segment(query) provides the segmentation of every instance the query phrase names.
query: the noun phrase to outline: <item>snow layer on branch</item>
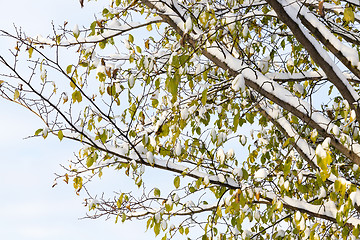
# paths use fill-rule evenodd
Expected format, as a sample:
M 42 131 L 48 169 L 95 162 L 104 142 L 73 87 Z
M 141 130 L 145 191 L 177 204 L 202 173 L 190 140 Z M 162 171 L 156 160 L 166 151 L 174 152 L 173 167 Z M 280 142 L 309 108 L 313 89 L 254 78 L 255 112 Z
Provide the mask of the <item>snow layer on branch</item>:
M 350 196 L 350 198 L 353 204 L 353 205 L 357 204 L 355 205 L 360 206 L 360 191 L 357 189 L 356 191 L 351 193 Z
M 318 71 L 313 71 L 298 73 L 292 73 L 294 74 L 289 73 L 281 72 L 283 73 L 277 72 L 269 73 L 265 74 L 265 76 L 271 79 L 277 80 L 290 81 L 294 81 L 307 79 L 316 78 L 322 78 L 326 75 L 325 74 L 322 70 Z
M 210 204 L 206 205 L 204 204 L 200 204 L 197 206 L 191 206 L 191 209 L 187 208 L 181 209 L 175 209 L 167 213 L 163 213 L 166 215 L 188 215 L 192 214 L 196 212 L 201 212 L 208 211 L 212 210 L 217 207 L 217 204 Z M 128 218 L 135 217 L 139 217 L 144 216 L 150 214 L 155 214 L 162 210 L 160 209 L 151 209 L 153 208 L 142 211 L 139 211 L 126 213 L 126 217 L 130 217 Z M 192 205 L 190 202 L 188 204 Z
M 359 58 L 358 54 L 356 50 L 344 44 L 333 34 L 330 31 L 324 24 L 319 21 L 317 17 L 313 16 L 315 15 L 311 13 L 310 14 L 308 9 L 304 6 L 303 6 L 299 9 L 301 9 L 300 14 L 302 14 L 306 19 L 306 20 L 310 22 L 312 26 L 316 28 L 331 44 L 349 60 L 352 64 L 356 66 L 359 62 Z
M 278 117 L 278 110 L 273 108 L 268 107 L 263 103 L 265 102 L 260 102 L 261 106 L 266 112 L 266 113 L 276 121 L 277 121 L 280 126 L 285 130 L 289 137 L 293 137 L 295 140 L 296 145 L 300 148 L 303 153 L 307 156 L 309 160 L 313 162 L 316 167 L 317 163 L 315 159 L 315 152 L 313 148 L 309 145 L 307 141 L 306 141 L 296 132 L 288 121 L 285 117 Z
M 338 5 L 331 3 L 324 2 L 323 6 L 325 10 L 326 9 L 330 9 L 336 13 L 338 14 L 342 13 L 343 14 L 344 12 L 344 10 L 343 6 L 339 5 Z M 360 16 L 359 15 L 355 13 L 354 15 L 355 19 L 359 21 L 360 20 Z M 349 0 L 348 2 L 350 2 Z M 359 5 L 359 2 L 358 3 Z
M 303 200 L 295 199 L 286 196 L 284 197 L 279 199 L 277 195 L 271 192 L 267 192 L 266 197 L 273 199 L 278 199 L 278 201 L 282 201 L 284 205 L 288 205 L 293 207 L 301 211 L 309 212 L 310 214 L 317 215 L 321 215 L 335 219 L 336 219 L 336 215 L 338 211 L 334 202 L 330 200 L 326 202 L 322 205 L 314 205 L 304 201 Z M 360 223 L 360 219 L 355 218 L 350 216 L 347 220 L 347 222 L 355 226 L 356 226 Z
M 340 47 L 339 51 L 344 51 L 343 54 L 351 59 L 348 59 L 354 61 L 357 63 L 359 62 L 358 56 L 353 57 L 353 53 L 347 49 L 345 45 L 341 44 L 341 42 L 335 40 L 333 34 L 328 30 L 327 30 L 325 26 L 320 26 L 324 24 L 319 22 L 316 18 L 306 11 L 310 11 L 303 5 L 299 6 L 296 2 L 291 2 L 287 0 L 277 0 L 282 5 L 284 9 L 292 20 L 296 23 L 301 30 L 303 34 L 312 44 L 316 49 L 320 55 L 324 60 L 333 70 L 342 83 L 348 90 L 351 94 L 354 99 L 357 100 L 359 99 L 359 95 L 357 93 L 349 83 L 344 75 L 336 64 L 331 58 L 327 52 L 311 34 L 306 30 L 298 17 L 299 13 L 308 15 L 310 23 L 315 25 L 319 30 L 323 32 L 324 37 L 328 39 L 334 46 Z
M 131 30 L 146 26 L 149 24 L 161 21 L 163 19 L 159 16 L 148 18 L 142 22 L 128 22 L 122 25 L 116 20 L 111 21 L 104 32 L 100 35 L 90 36 L 84 38 L 84 37 L 73 38 L 68 40 L 63 40 L 57 45 L 61 46 L 65 46 L 82 43 L 92 43 L 99 42 L 104 40 L 118 35 Z M 41 44 L 52 45 L 56 45 L 56 42 L 50 39 L 42 37 L 43 36 L 39 35 L 33 39 L 36 43 Z
M 270 79 L 261 73 L 253 69 L 249 68 L 249 66 L 245 65 L 238 59 L 231 55 L 226 49 L 214 44 L 207 42 L 206 45 L 206 51 L 225 64 L 234 71 L 242 73 L 246 81 L 250 81 L 254 83 L 270 95 L 274 96 L 286 104 L 299 111 L 303 114 L 309 117 L 328 134 L 332 134 L 331 130 L 334 125 L 331 120 L 321 113 L 313 110 L 309 103 L 297 97 L 288 90 L 276 82 Z M 356 95 L 355 99 L 358 99 L 358 95 L 350 85 L 343 74 L 335 64 L 331 60 L 325 51 L 326 56 L 333 68 L 338 70 L 338 73 L 346 86 L 350 89 L 354 96 Z M 354 149 L 360 149 L 360 145 L 354 142 L 352 146 L 346 145 L 347 149 L 351 151 Z M 315 45 L 322 49 L 316 41 L 308 33 Z M 354 152 L 354 153 L 360 156 L 360 151 Z
M 106 151 L 110 154 L 120 157 L 116 162 L 122 162 L 127 163 L 133 160 L 137 163 L 142 164 L 142 159 L 149 163 L 153 167 L 164 169 L 174 172 L 183 173 L 187 173 L 187 175 L 197 178 L 203 178 L 207 176 L 211 182 L 219 184 L 226 184 L 234 188 L 240 188 L 241 186 L 231 177 L 226 176 L 220 172 L 217 176 L 208 174 L 195 169 L 189 169 L 189 167 L 168 160 L 164 160 L 156 158 L 151 152 L 147 152 L 146 148 L 140 143 L 135 146 L 136 149 L 140 156 L 133 151 L 129 156 L 125 156 L 127 151 L 123 149 L 125 148 L 115 146 L 101 142 L 101 140 L 97 140 L 89 135 L 80 127 L 78 127 L 77 131 L 82 133 L 83 137 L 82 140 L 83 144 L 94 145 L 100 150 Z M 71 131 L 63 131 L 64 136 L 68 138 L 76 139 L 80 139 L 79 134 Z M 115 161 L 103 163 L 107 165 L 111 163 L 115 163 Z M 85 169 L 78 169 L 81 170 L 87 170 Z
M 358 0 L 346 0 L 346 2 L 351 3 L 355 5 L 360 6 L 360 1 Z

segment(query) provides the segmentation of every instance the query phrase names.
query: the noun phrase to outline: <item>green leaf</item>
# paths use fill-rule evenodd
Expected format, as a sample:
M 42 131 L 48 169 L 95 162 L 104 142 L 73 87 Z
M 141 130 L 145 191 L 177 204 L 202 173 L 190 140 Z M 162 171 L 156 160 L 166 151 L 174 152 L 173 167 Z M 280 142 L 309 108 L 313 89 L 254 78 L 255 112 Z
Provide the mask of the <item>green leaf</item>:
M 208 240 L 208 238 L 206 234 L 202 236 L 202 240 Z
M 73 92 L 72 97 L 73 103 L 77 102 L 76 101 L 80 103 L 82 100 L 82 96 L 80 92 L 80 91 L 77 90 Z
M 87 158 L 86 165 L 89 169 L 91 166 L 92 166 L 95 161 L 95 160 L 93 156 L 90 156 Z
M 72 65 L 68 65 L 66 69 L 67 74 L 70 74 L 72 70 Z
M 180 184 L 180 177 L 178 176 L 176 176 L 174 180 L 174 186 L 177 188 L 179 188 Z
M 64 136 L 62 131 L 61 129 L 58 133 L 58 137 L 61 142 Z
M 43 129 L 37 129 L 35 133 L 35 136 L 38 136 L 41 132 L 42 134 Z
M 80 64 L 79 65 L 82 67 L 88 67 L 88 63 L 83 61 L 82 61 L 78 63 Z
M 207 89 L 205 89 L 202 93 L 201 101 L 204 106 L 206 105 L 207 97 Z
M 292 158 L 288 157 L 285 162 L 284 168 L 283 172 L 284 170 L 284 177 L 285 177 L 290 173 L 292 161 Z
M 154 196 L 156 197 L 160 197 L 160 189 L 156 188 L 154 190 Z
M 100 48 L 103 49 L 106 47 L 106 40 L 105 40 L 103 41 L 102 41 L 98 43 Z
M 154 227 L 154 232 L 156 236 L 160 233 L 160 223 L 156 223 Z
M 353 230 L 353 235 L 356 237 L 358 237 L 360 233 L 360 232 L 359 228 L 360 230 L 359 226 L 360 225 L 356 226 Z
M 90 26 L 91 31 L 92 32 L 88 35 L 91 36 L 95 35 L 95 31 L 97 23 L 95 20 L 94 22 L 92 22 Z
M 136 112 L 137 106 L 134 102 L 129 109 L 129 111 L 132 118 L 134 116 Z
M 247 112 L 249 113 L 246 113 L 246 120 L 251 124 L 255 123 L 254 122 L 254 116 L 251 112 Z
M 74 178 L 73 181 L 73 185 L 75 189 L 81 189 L 82 187 L 82 178 L 79 176 L 78 176 Z
M 129 39 L 127 40 L 131 43 L 135 42 L 134 41 L 134 37 L 130 34 L 129 35 Z
M 173 79 L 169 79 L 168 84 L 168 90 L 172 95 L 174 99 L 177 95 L 178 91 L 178 87 L 180 80 L 180 76 L 179 74 L 175 74 Z

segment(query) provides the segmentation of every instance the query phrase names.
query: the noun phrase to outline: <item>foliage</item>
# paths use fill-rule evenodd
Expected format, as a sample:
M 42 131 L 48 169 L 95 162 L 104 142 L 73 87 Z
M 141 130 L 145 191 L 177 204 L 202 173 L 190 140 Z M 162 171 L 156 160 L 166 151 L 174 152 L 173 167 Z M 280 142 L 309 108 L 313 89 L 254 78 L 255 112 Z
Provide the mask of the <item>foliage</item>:
M 91 217 L 112 216 L 116 222 L 134 219 L 147 219 L 147 227 L 164 239 L 190 236 L 193 231 L 199 239 L 283 239 L 302 238 L 306 239 L 359 237 L 360 211 L 359 169 L 360 158 L 359 131 L 360 111 L 358 107 L 360 78 L 359 39 L 360 3 L 356 1 L 319 2 L 278 0 L 237 1 L 163 0 L 113 0 L 87 28 L 68 28 L 68 22 L 55 31 L 52 37 L 31 37 L 16 29 L 15 35 L 2 30 L 2 36 L 14 39 L 16 44 L 12 59 L 0 56 L 0 61 L 8 70 L 1 73 L 0 92 L 3 98 L 22 105 L 42 119 L 47 126 L 36 131 L 34 135 L 46 138 L 50 134 L 84 144 L 70 165 L 58 178 L 72 184 L 77 193 L 87 190 L 87 186 L 97 175 L 101 177 L 105 169 L 118 170 L 134 180 L 134 191 L 114 193 L 113 198 L 93 197 L 90 191 L 87 201 Z M 144 181 L 145 170 L 160 175 L 165 171 L 173 173 L 169 188 L 163 190 Z M 25 56 L 31 70 L 29 74 L 19 71 L 18 66 Z M 72 58 L 63 62 L 64 54 Z

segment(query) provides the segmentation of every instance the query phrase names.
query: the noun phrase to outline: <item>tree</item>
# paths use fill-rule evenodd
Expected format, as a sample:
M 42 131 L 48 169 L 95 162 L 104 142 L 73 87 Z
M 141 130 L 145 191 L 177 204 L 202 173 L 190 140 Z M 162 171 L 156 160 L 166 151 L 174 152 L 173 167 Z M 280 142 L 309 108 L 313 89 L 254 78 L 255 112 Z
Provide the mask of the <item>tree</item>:
M 360 110 L 358 106 L 360 77 L 359 48 L 359 1 L 316 2 L 279 0 L 253 1 L 141 0 L 129 1 L 113 0 L 88 27 L 69 29 L 67 22 L 54 30 L 53 35 L 45 38 L 28 36 L 19 29 L 13 34 L 2 30 L 2 36 L 14 39 L 16 43 L 12 59 L 0 55 L 0 63 L 8 69 L 2 73 L 0 92 L 2 97 L 25 107 L 42 119 L 46 127 L 37 130 L 34 135 L 46 137 L 50 134 L 80 142 L 83 146 L 69 166 L 56 178 L 72 184 L 77 192 L 86 191 L 90 217 L 113 217 L 116 222 L 134 219 L 147 219 L 147 227 L 165 239 L 190 234 L 196 226 L 199 239 L 327 238 L 359 237 L 360 209 L 359 170 L 360 156 L 359 133 Z M 115 193 L 112 198 L 94 197 L 85 187 L 97 176 L 101 177 L 105 169 L 119 170 L 134 180 L 134 191 Z M 160 189 L 143 181 L 144 170 L 158 175 L 165 171 L 173 173 L 170 189 Z M 31 72 L 22 74 L 17 66 L 24 63 L 24 54 Z M 73 56 L 72 62 L 63 62 L 64 54 Z

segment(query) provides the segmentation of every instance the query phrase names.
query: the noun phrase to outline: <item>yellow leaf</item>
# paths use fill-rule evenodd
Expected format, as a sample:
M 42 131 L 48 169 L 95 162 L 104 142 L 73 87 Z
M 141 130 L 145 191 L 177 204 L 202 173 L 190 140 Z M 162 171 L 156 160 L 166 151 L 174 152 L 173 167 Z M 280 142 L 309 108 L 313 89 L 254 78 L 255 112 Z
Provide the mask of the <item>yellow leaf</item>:
M 31 46 L 28 50 L 29 54 L 29 58 L 31 58 L 32 57 L 33 49 Z
M 72 80 L 70 83 L 70 85 L 75 91 L 76 86 Z
M 350 7 L 346 8 L 345 7 L 344 14 L 344 20 L 347 22 L 354 22 L 355 18 L 355 16 L 352 8 Z
M 148 25 L 147 25 L 146 29 L 149 31 L 153 30 L 152 29 L 152 25 L 150 24 Z
M 148 38 L 145 42 L 145 46 L 148 50 L 149 48 L 149 40 Z M 1 83 L 0 82 L 0 84 L 1 84 Z
M 18 99 L 20 95 L 19 91 L 16 89 L 14 93 L 14 100 Z

